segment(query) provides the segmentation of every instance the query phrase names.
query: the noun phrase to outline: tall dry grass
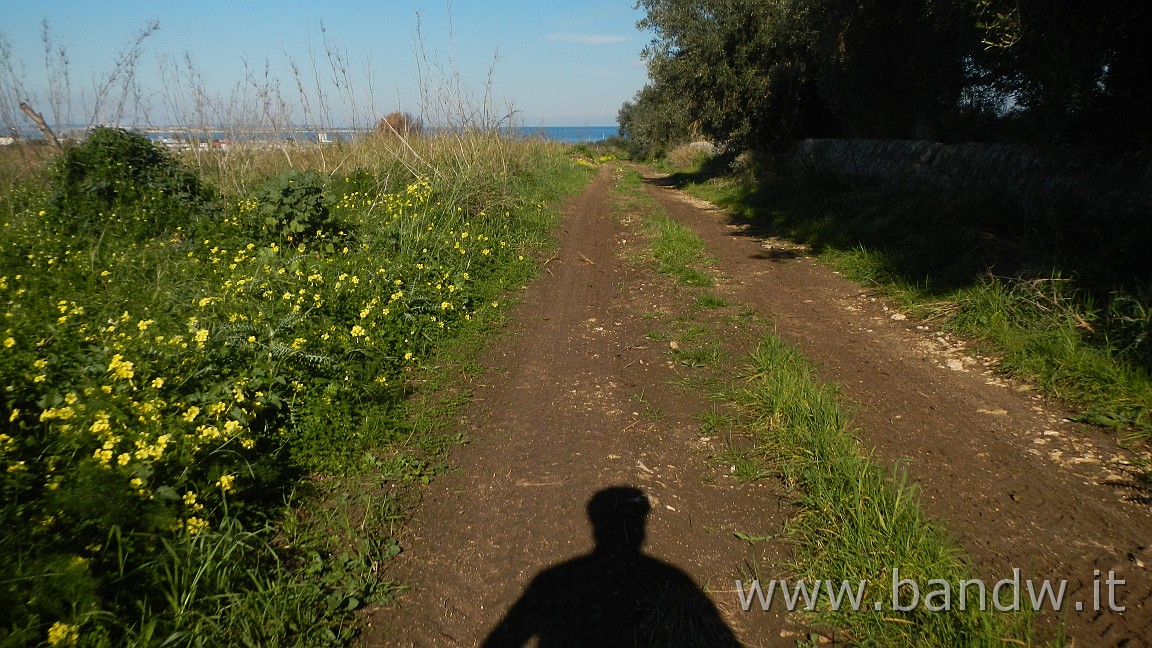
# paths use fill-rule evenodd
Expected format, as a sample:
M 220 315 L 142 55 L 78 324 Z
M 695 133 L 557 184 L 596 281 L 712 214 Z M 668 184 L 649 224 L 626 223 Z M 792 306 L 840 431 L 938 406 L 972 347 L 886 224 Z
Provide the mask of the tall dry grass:
M 518 111 L 496 99 L 494 87 L 495 59 L 483 79 L 466 79 L 457 67 L 454 51 L 442 56 L 428 48 L 424 26 L 418 14 L 415 38 L 415 70 L 420 104 L 414 118 L 423 128 L 383 135 L 374 131 L 383 113 L 377 108 L 372 65 L 354 66 L 350 55 L 321 22 L 319 46 L 308 45 L 283 53 L 290 74 L 285 79 L 276 74 L 271 60 L 239 62 L 242 72 L 228 92 L 219 92 L 191 54 L 157 54 L 157 88 L 145 88 L 145 43 L 161 26 L 150 20 L 135 33 L 87 93 L 75 87 L 69 51 L 45 20 L 42 31 L 43 63 L 29 63 L 16 56 L 9 40 L 0 31 L 0 126 L 7 132 L 27 131 L 30 125 L 17 106 L 26 98 L 45 105 L 48 122 L 58 134 L 72 134 L 72 125 L 83 124 L 77 135 L 99 124 L 171 131 L 188 142 L 182 157 L 216 180 L 225 193 L 242 193 L 251 183 L 288 169 L 315 169 L 334 175 L 353 169 L 381 170 L 381 166 L 394 166 L 407 174 L 483 183 L 507 175 L 523 160 L 495 134 L 513 124 Z M 18 145 L 16 155 L 7 152 L 5 163 L 36 167 L 44 157 Z M 323 134 L 336 130 L 357 131 L 352 143 L 320 145 Z M 28 76 L 41 75 L 46 96 L 35 96 Z M 227 140 L 227 150 L 212 147 L 213 136 Z

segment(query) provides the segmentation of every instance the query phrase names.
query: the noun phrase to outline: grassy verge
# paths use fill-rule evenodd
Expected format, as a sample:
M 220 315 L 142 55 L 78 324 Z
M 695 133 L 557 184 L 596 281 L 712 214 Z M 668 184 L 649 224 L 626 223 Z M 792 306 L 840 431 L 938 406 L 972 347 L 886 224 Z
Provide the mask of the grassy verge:
M 618 181 L 615 200 L 615 209 L 642 214 L 644 228 L 651 238 L 650 250 L 658 271 L 676 277 L 680 283 L 695 286 L 712 286 L 711 276 L 698 268 L 709 261 L 704 243 L 690 231 L 663 213 L 658 204 L 645 194 L 642 176 L 634 170 L 628 169 Z
M 779 476 L 794 494 L 797 512 L 788 529 L 795 544 L 793 577 L 814 581 L 869 582 L 863 601 L 899 602 L 878 611 L 866 605 L 861 611 L 833 610 L 823 597 L 807 620 L 813 627 L 831 629 L 837 637 L 859 645 L 994 646 L 1032 641 L 1027 617 L 981 611 L 972 599 L 970 608 L 962 611 L 954 594 L 949 609 L 942 609 L 938 598 L 912 609 L 909 587 L 892 592 L 892 570 L 899 569 L 900 578 L 914 580 L 925 594 L 927 584 L 960 592 L 960 583 L 973 577 L 944 531 L 923 514 L 914 488 L 899 471 L 890 474 L 862 454 L 833 388 L 816 380 L 803 356 L 771 334 L 764 335 L 744 360 L 746 367 L 737 380 L 731 377 L 733 361 L 727 355 L 736 338 L 716 329 L 734 323 L 753 332 L 764 328 L 751 313 L 683 280 L 695 294 L 688 316 L 669 321 L 670 331 L 654 331 L 649 337 L 672 340 L 671 356 L 686 372 L 683 385 L 708 392 L 718 405 L 701 416 L 701 434 L 725 438 L 729 448 L 719 457 L 738 478 L 749 480 Z M 652 238 L 648 247 L 660 271 L 679 279 L 690 271 L 708 278 L 703 243 L 686 227 L 659 214 L 657 206 L 636 198 L 634 182 L 623 182 L 621 205 L 643 208 Z M 681 251 L 668 256 L 667 248 Z
M 0 563 L 0 645 L 346 645 L 356 633 L 356 609 L 388 598 L 397 585 L 378 580 L 379 565 L 399 551 L 395 531 L 416 488 L 436 475 L 444 448 L 455 441 L 444 422 L 464 396 L 442 385 L 486 324 L 501 317 L 505 291 L 519 286 L 534 273 L 533 256 L 549 239 L 558 200 L 586 182 L 588 173 L 551 144 L 515 143 L 477 131 L 434 138 L 375 138 L 355 145 L 224 152 L 180 160 L 133 135 L 107 130 L 47 165 L 5 174 L 0 204 L 0 377 L 0 550 L 7 558 Z
M 1128 249 L 1145 234 L 1121 228 L 1078 237 L 1072 232 L 1085 226 L 1083 215 L 1018 213 L 1006 202 L 987 197 L 899 195 L 892 192 L 810 180 L 753 182 L 745 178 L 681 174 L 686 191 L 716 203 L 760 227 L 763 234 L 785 237 L 811 246 L 827 262 L 849 278 L 889 296 L 913 314 L 976 341 L 979 350 L 999 358 L 1000 369 L 1080 408 L 1083 421 L 1115 428 L 1126 438 L 1152 440 L 1152 313 L 1145 273 L 1116 250 Z
M 925 583 L 937 591 L 961 592 L 961 582 L 973 578 L 944 532 L 924 515 L 917 500 L 916 490 L 898 469 L 892 476 L 861 454 L 858 443 L 850 433 L 833 389 L 814 379 L 807 361 L 794 349 L 772 336 L 766 336 L 750 357 L 744 382 L 727 394 L 744 411 L 743 423 L 774 469 L 794 491 L 801 511 L 792 521 L 791 530 L 798 541 L 795 557 L 800 577 L 814 581 L 869 582 L 863 601 L 885 601 L 885 609 L 854 612 L 823 609 L 814 614 L 815 623 L 843 629 L 852 642 L 870 645 L 965 646 L 1003 646 L 1007 640 L 1030 641 L 1026 619 L 980 611 L 970 599 L 970 610 L 963 610 L 955 593 L 948 609 L 940 609 L 940 597 L 907 611 L 887 605 L 898 600 L 905 608 L 912 602 L 909 589 L 892 592 L 893 570 L 898 569 L 900 578 L 915 581 L 924 593 Z

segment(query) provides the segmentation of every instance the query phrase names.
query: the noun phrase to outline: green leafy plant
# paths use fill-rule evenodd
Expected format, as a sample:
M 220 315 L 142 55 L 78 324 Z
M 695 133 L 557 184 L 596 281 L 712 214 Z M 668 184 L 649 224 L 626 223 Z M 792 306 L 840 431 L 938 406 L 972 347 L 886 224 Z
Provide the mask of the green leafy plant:
M 324 177 L 314 171 L 301 172 L 293 170 L 280 174 L 257 192 L 254 197 L 258 205 L 251 214 L 260 232 L 268 238 L 289 242 L 311 241 L 335 229 L 331 210 L 332 202 L 326 194 Z
M 45 215 L 53 225 L 83 236 L 102 236 L 123 237 L 138 241 L 189 227 L 212 208 L 215 194 L 197 175 L 142 135 L 116 128 L 102 127 L 93 130 L 83 143 L 68 149 L 51 167 L 50 178 L 52 197 Z

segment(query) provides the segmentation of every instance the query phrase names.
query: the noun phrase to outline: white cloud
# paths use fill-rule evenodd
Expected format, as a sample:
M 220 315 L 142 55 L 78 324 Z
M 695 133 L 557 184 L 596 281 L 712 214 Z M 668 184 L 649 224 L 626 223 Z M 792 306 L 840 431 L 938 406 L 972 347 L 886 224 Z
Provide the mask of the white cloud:
M 599 45 L 612 44 L 629 41 L 632 37 L 617 35 L 589 34 L 551 34 L 544 37 L 544 39 L 552 41 L 577 43 L 589 45 Z

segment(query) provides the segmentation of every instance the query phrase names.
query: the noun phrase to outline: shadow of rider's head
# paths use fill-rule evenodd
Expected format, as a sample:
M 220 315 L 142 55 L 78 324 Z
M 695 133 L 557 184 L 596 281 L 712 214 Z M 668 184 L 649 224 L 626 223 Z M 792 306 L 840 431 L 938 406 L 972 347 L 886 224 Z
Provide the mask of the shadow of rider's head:
M 596 551 L 615 555 L 638 554 L 644 542 L 647 516 L 650 510 L 650 504 L 647 497 L 641 490 L 630 487 L 611 487 L 599 491 L 588 502 L 587 511 L 596 543 Z

